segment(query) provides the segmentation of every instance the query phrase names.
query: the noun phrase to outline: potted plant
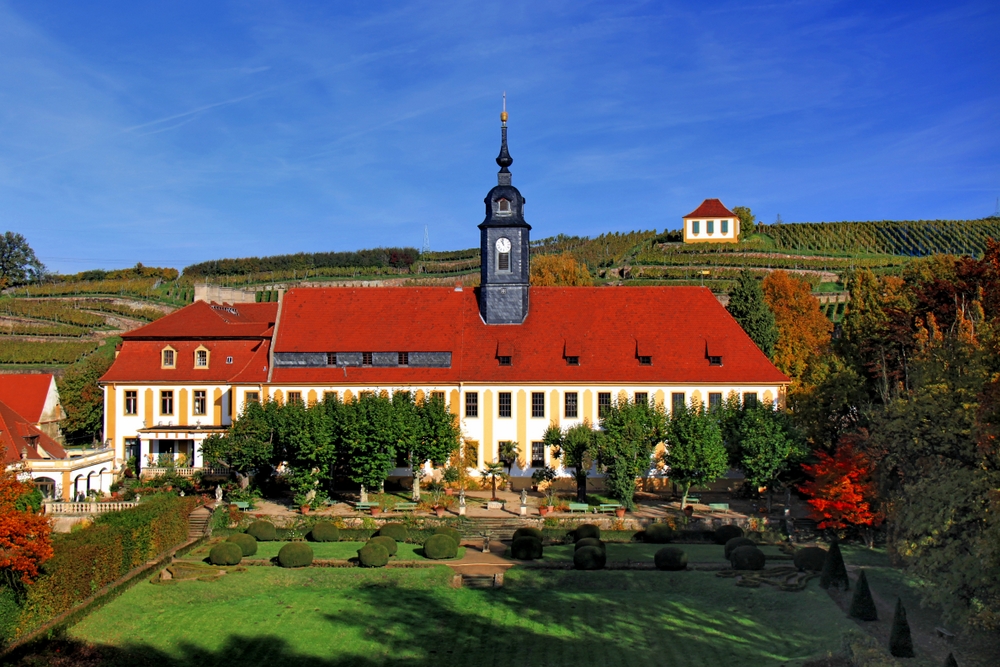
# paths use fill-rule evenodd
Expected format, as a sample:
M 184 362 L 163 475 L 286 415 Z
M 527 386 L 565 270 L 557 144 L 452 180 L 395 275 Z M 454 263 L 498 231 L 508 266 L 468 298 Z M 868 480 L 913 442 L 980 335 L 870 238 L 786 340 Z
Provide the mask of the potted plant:
M 431 484 L 429 488 L 431 495 L 431 505 L 436 515 L 440 518 L 444 516 L 445 511 L 445 507 L 442 502 L 442 497 L 444 494 L 444 490 L 442 484 L 436 482 Z
M 548 513 L 554 512 L 557 499 L 556 489 L 554 488 L 554 484 L 550 483 L 545 492 L 545 500 L 547 512 Z
M 300 508 L 301 514 L 305 515 L 310 513 L 310 505 L 308 504 L 302 504 Z
M 449 465 L 444 471 L 442 478 L 442 481 L 447 485 L 445 489 L 445 494 L 450 496 L 453 495 L 454 489 L 452 485 L 457 484 L 460 480 L 460 472 L 457 467 Z
M 615 514 L 618 519 L 623 518 L 627 509 L 623 506 L 619 507 L 615 509 Z

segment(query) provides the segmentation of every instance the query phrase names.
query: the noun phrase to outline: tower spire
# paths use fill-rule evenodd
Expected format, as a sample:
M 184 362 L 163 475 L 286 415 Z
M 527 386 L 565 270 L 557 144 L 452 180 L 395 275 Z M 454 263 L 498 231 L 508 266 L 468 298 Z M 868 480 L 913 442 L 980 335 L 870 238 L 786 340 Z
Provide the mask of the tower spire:
M 512 164 L 513 160 L 508 152 L 507 141 L 507 123 L 508 115 L 506 111 L 506 95 L 504 90 L 502 111 L 500 115 L 501 123 L 501 145 L 500 152 L 496 160 L 497 164 L 501 167 L 498 173 L 498 185 L 511 185 L 511 176 L 508 167 Z

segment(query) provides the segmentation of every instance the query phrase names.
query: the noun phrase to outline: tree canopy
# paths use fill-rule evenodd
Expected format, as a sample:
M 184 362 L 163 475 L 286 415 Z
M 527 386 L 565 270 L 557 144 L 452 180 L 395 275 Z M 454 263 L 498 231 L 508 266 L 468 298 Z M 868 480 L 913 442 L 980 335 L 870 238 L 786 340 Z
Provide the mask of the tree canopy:
M 534 286 L 589 286 L 594 283 L 586 264 L 580 264 L 570 252 L 564 252 L 558 255 L 551 254 L 532 256 L 530 268 L 530 283 Z
M 606 474 L 605 485 L 611 495 L 629 509 L 633 509 L 637 479 L 648 474 L 652 464 L 652 453 L 656 445 L 664 440 L 666 416 L 661 405 L 626 401 L 615 403 L 608 407 L 600 422 L 604 432 L 598 435 L 597 453 L 598 463 Z
M 37 279 L 44 273 L 45 267 L 39 260 L 23 235 L 8 231 L 0 237 L 0 290 L 12 284 L 16 285 Z
M 774 314 L 775 324 L 778 330 L 778 338 L 775 344 L 772 357 L 775 366 L 794 380 L 801 378 L 805 373 L 810 363 L 820 356 L 827 348 L 830 342 L 833 324 L 820 310 L 818 300 L 812 295 L 810 284 L 784 271 L 774 271 L 765 278 L 762 285 L 767 305 Z
M 588 475 L 598 449 L 599 441 L 599 434 L 586 423 L 581 423 L 564 430 L 554 425 L 549 426 L 543 437 L 546 446 L 550 447 L 553 459 L 561 459 L 563 466 L 574 469 L 574 477 L 577 487 L 577 502 L 586 502 Z
M 774 314 L 768 306 L 760 283 L 749 270 L 742 270 L 729 293 L 728 311 L 766 356 L 771 357 L 779 335 Z
M 698 404 L 674 409 L 666 429 L 666 446 L 662 461 L 668 468 L 669 478 L 683 488 L 682 506 L 686 505 L 687 497 L 691 487 L 709 484 L 725 474 L 729 468 L 727 452 L 722 440 L 722 432 L 717 418 Z

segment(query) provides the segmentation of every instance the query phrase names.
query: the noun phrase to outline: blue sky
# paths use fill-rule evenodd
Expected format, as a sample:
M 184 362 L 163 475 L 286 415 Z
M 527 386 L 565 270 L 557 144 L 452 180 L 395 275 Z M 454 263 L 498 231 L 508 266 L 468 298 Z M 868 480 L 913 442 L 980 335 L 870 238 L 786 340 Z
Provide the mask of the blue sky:
M 507 90 L 513 179 L 524 195 L 533 237 L 679 227 L 681 217 L 709 196 L 731 205 L 748 205 L 766 222 L 896 219 L 970 218 L 993 214 L 1000 185 L 1000 5 L 995 2 L 888 3 L 868 2 L 709 3 L 627 2 L 156 2 L 0 0 L 0 228 L 23 233 L 51 270 L 64 272 L 145 264 L 181 267 L 203 259 L 421 243 L 426 224 L 434 250 L 476 246 L 485 193 L 496 182 L 500 93 Z

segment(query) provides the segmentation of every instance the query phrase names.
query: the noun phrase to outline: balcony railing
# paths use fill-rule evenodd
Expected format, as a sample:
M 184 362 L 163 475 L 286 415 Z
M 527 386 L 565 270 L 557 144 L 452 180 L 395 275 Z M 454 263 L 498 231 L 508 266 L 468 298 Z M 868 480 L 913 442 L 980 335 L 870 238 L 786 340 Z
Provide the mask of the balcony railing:
M 169 467 L 153 466 L 141 468 L 141 477 L 146 478 L 159 476 L 170 473 L 183 477 L 190 477 L 199 472 L 205 476 L 224 477 L 229 475 L 230 471 L 229 467 L 221 466 L 189 467 Z

